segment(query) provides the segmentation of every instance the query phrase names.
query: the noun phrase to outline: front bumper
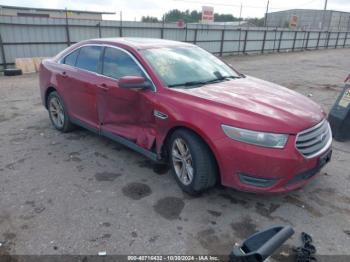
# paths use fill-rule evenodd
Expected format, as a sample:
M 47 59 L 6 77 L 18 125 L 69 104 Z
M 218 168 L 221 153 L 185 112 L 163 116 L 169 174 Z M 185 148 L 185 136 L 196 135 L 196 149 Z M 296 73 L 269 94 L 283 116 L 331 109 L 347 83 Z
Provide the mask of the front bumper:
M 285 149 L 278 149 L 268 148 L 251 145 L 233 140 L 229 138 L 223 138 L 215 142 L 216 152 L 218 162 L 220 170 L 222 184 L 242 191 L 259 192 L 287 192 L 299 188 L 303 186 L 314 177 L 317 176 L 322 167 L 330 161 L 331 153 L 331 146 L 322 154 L 312 158 L 306 158 L 301 155 L 295 147 L 295 136 L 290 135 L 287 143 Z

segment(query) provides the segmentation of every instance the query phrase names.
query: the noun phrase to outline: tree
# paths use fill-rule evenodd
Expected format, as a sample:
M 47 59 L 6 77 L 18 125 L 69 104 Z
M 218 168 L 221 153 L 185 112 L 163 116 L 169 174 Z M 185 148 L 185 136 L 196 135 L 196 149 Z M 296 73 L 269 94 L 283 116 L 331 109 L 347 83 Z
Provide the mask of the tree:
M 186 12 L 181 12 L 180 10 L 174 9 L 173 9 L 164 14 L 164 18 L 166 22 L 175 22 L 179 20 L 180 19 L 182 19 L 187 22 L 191 22 L 193 21 L 189 21 L 190 16 L 189 18 L 188 14 L 186 17 Z
M 242 20 L 242 19 L 234 17 L 233 15 L 229 14 L 219 14 L 215 13 L 214 16 L 214 21 L 219 22 L 230 22 Z
M 264 18 L 246 18 L 245 21 L 249 23 L 247 24 L 251 24 L 257 27 L 261 27 L 264 26 Z
M 156 22 L 160 22 L 159 21 L 157 17 L 147 16 L 142 16 L 141 21 L 144 22 L 154 22 L 152 23 Z

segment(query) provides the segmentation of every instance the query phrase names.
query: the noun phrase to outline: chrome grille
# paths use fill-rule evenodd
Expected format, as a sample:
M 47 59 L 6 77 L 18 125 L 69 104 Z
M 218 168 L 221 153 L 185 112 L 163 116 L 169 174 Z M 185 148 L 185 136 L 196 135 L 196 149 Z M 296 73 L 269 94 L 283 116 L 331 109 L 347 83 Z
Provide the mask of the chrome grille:
M 330 145 L 332 141 L 332 135 L 331 131 L 330 126 L 327 120 L 323 120 L 323 121 L 316 125 L 308 129 L 304 130 L 297 134 L 296 141 L 296 148 L 303 156 L 307 158 L 311 158 L 320 154 L 326 151 Z

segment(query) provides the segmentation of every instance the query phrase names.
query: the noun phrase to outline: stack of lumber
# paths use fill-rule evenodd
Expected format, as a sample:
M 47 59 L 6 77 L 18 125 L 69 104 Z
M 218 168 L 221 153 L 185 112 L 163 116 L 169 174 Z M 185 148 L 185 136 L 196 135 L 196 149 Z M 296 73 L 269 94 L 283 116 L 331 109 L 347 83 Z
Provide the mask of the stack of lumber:
M 17 69 L 21 69 L 23 74 L 27 73 L 30 73 L 39 72 L 40 66 L 41 61 L 46 58 L 42 57 L 34 57 L 32 58 L 16 58 L 15 61 L 15 65 Z

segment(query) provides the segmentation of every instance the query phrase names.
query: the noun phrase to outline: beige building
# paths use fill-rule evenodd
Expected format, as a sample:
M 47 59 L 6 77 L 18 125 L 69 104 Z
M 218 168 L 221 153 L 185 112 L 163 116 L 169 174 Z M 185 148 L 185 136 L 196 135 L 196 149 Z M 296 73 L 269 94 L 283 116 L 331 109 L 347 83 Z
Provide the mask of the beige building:
M 102 12 L 73 10 L 59 9 L 34 8 L 26 7 L 10 6 L 0 5 L 0 15 L 11 16 L 33 17 L 62 18 L 67 18 L 65 17 L 76 19 L 85 19 L 102 20 L 102 14 L 116 14 L 113 12 Z

